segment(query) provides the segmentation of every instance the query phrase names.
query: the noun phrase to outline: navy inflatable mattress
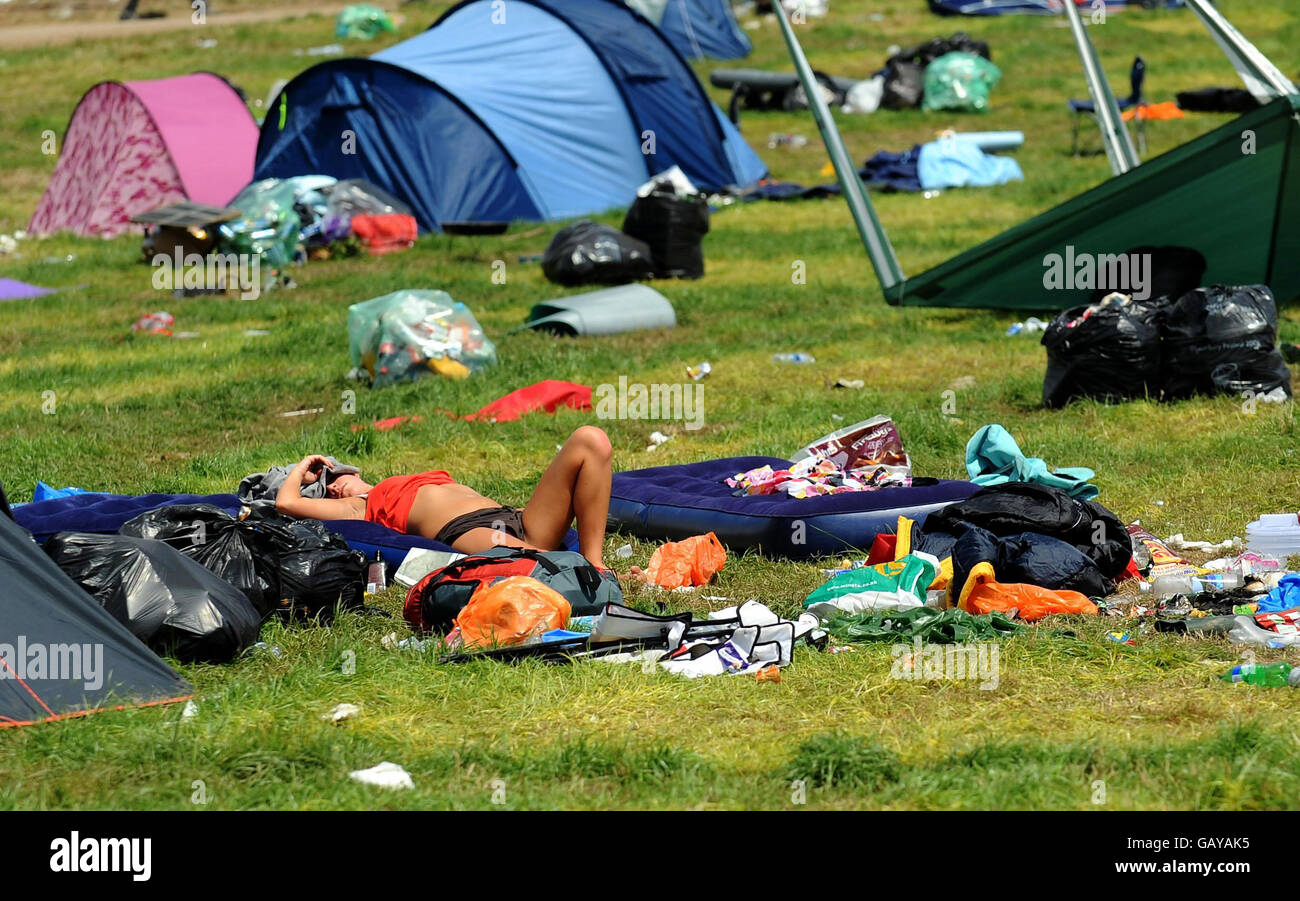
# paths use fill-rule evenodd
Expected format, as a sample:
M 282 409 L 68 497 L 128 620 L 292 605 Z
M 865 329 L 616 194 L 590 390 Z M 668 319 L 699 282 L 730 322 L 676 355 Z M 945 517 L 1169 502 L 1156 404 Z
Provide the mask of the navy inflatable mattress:
M 145 511 L 168 505 L 205 503 L 219 507 L 236 516 L 241 503 L 235 494 L 219 494 L 204 496 L 189 494 L 153 494 L 138 496 L 103 494 L 83 494 L 22 505 L 14 509 L 15 520 L 42 543 L 59 531 L 116 533 L 124 523 Z M 371 522 L 351 520 L 325 521 L 326 527 L 343 537 L 351 547 L 373 557 L 378 551 L 389 565 L 398 567 L 411 549 L 418 548 L 447 551 L 452 549 L 431 539 L 403 534 Z M 565 543 L 571 549 L 576 548 L 576 533 L 570 530 Z
M 756 456 L 727 458 L 690 464 L 648 468 L 614 474 L 609 520 L 612 528 L 641 537 L 673 540 L 712 531 L 732 550 L 759 549 L 768 554 L 799 558 L 869 550 L 877 533 L 895 533 L 900 514 L 921 521 L 928 513 L 970 496 L 978 487 L 966 481 L 934 480 L 917 486 L 798 499 L 782 493 L 736 497 L 723 479 L 766 464 L 780 469 L 790 466 L 787 460 Z

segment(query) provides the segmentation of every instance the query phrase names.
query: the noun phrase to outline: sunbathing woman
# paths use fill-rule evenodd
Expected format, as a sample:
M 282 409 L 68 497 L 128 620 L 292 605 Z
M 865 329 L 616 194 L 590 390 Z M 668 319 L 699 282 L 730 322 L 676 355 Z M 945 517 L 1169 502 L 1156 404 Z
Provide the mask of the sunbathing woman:
M 400 532 L 431 538 L 464 553 L 477 553 L 501 545 L 546 550 L 559 550 L 575 516 L 581 553 L 595 566 L 602 567 L 602 550 L 611 490 L 611 445 L 604 431 L 592 425 L 576 429 L 542 476 L 524 509 L 501 505 L 460 484 L 442 470 L 388 478 L 372 486 L 357 475 L 345 474 L 327 480 L 328 498 L 302 498 L 301 485 L 315 482 L 329 465 L 322 455 L 309 455 L 296 465 L 279 489 L 275 501 L 277 511 L 294 516 L 324 520 L 354 519 L 375 522 Z

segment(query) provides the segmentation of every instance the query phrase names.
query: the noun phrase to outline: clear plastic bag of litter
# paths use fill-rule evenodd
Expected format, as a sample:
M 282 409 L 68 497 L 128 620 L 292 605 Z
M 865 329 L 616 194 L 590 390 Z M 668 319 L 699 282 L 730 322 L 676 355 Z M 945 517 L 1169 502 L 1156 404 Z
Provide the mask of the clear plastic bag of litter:
M 301 219 L 295 208 L 295 187 L 292 181 L 270 178 L 252 183 L 241 191 L 229 205 L 241 212 L 241 217 L 221 224 L 218 228 L 222 251 L 241 254 L 260 255 L 264 266 L 277 273 L 294 260 L 301 227 Z
M 942 110 L 971 111 L 982 112 L 988 108 L 990 92 L 1001 78 L 1001 72 L 990 60 L 973 53 L 955 51 L 937 58 L 925 68 L 922 108 L 927 111 Z
M 356 215 L 413 214 L 409 206 L 377 186 L 363 179 L 348 179 L 339 181 L 328 190 L 327 211 L 337 216 L 350 218 Z
M 372 387 L 376 388 L 433 373 L 453 378 L 463 378 L 497 362 L 496 346 L 485 334 L 470 309 L 443 291 L 402 290 L 349 307 L 348 328 L 352 365 L 369 373 Z

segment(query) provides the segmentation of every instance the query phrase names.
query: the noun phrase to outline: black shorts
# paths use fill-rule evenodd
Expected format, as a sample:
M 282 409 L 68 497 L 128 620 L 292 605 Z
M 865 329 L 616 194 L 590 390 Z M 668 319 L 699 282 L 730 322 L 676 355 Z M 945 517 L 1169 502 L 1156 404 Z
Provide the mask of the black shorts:
M 440 530 L 434 540 L 449 546 L 472 530 L 482 528 L 494 529 L 524 541 L 523 510 L 507 506 L 499 506 L 477 510 L 455 517 Z

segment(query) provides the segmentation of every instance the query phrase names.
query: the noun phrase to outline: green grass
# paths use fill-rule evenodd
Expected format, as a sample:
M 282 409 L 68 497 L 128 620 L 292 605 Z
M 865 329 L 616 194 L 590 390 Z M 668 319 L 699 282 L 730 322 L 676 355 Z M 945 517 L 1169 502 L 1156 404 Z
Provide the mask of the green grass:
M 494 426 L 450 420 L 536 379 L 681 381 L 684 367 L 709 359 L 704 428 L 693 432 L 662 422 L 605 421 L 620 469 L 746 453 L 783 455 L 823 432 L 879 412 L 894 416 L 920 474 L 959 477 L 965 440 L 982 424 L 999 421 L 1049 464 L 1092 466 L 1106 506 L 1157 531 L 1220 540 L 1261 513 L 1295 508 L 1297 426 L 1291 405 L 1246 414 L 1234 398 L 1045 410 L 1038 404 L 1045 356 L 1034 338 L 1003 338 L 1011 314 L 887 308 L 840 201 L 733 206 L 714 215 L 703 281 L 655 283 L 679 311 L 674 331 L 562 342 L 531 333 L 506 336 L 535 302 L 561 293 L 518 256 L 541 252 L 558 224 L 475 240 L 428 236 L 403 255 L 314 263 L 295 273 L 298 288 L 249 300 L 172 297 L 154 290 L 134 239 L 24 241 L 17 257 L 0 257 L 0 274 L 62 289 L 51 298 L 0 305 L 0 475 L 14 500 L 29 499 L 36 480 L 110 491 L 230 491 L 243 474 L 315 451 L 333 453 L 378 476 L 440 465 L 501 502 L 522 503 L 559 442 L 592 415 L 569 411 Z M 1142 633 L 1134 649 L 1106 641 L 1107 622 L 1049 622 L 1003 644 L 999 687 L 891 680 L 887 647 L 824 656 L 801 649 L 779 684 L 742 678 L 689 681 L 608 664 L 440 667 L 422 655 L 384 650 L 379 641 L 402 622 L 344 617 L 330 629 L 266 627 L 262 639 L 284 650 L 220 667 L 179 667 L 198 689 L 200 716 L 182 722 L 179 708 L 136 710 L 0 734 L 0 806 L 28 808 L 188 808 L 202 779 L 208 806 L 236 808 L 487 807 L 574 808 L 790 808 L 800 782 L 809 808 L 1293 808 L 1299 795 L 1295 692 L 1223 685 L 1213 677 L 1239 659 L 1228 644 Z M 1041 18 L 946 20 L 927 15 L 922 1 L 837 2 L 830 17 L 800 32 L 816 68 L 861 77 L 879 68 L 888 50 L 961 28 L 990 43 L 1004 77 L 985 116 L 885 112 L 838 119 L 855 158 L 929 139 L 942 128 L 1025 130 L 1024 182 L 993 189 L 875 198 L 906 270 L 914 273 L 1106 178 L 1104 157 L 1071 158 L 1064 98 L 1087 93 L 1067 30 Z M 257 97 L 310 62 L 293 50 L 333 42 L 331 20 L 318 16 L 254 27 L 206 25 L 211 51 L 173 34 L 0 53 L 0 233 L 24 227 L 55 162 L 39 153 L 42 130 L 62 131 L 78 97 L 91 83 L 217 69 Z M 499 347 L 501 366 L 463 383 L 434 380 L 372 392 L 347 382 L 346 306 L 404 287 L 444 289 L 471 306 Z M 1159 102 L 1188 87 L 1236 83 L 1232 70 L 1188 11 L 1116 14 L 1092 36 L 1117 86 L 1136 52 L 1148 59 L 1148 97 Z M 734 554 L 709 595 L 760 599 L 788 613 L 819 583 L 822 565 Z M 806 113 L 743 115 L 741 128 L 778 178 L 816 183 L 825 158 Z M 1223 0 L 1222 9 L 1288 73 L 1297 70 L 1300 20 L 1284 0 Z M 412 772 L 416 791 L 388 794 L 349 782 L 347 772 L 387 759 Z M 1151 124 L 1153 154 L 1221 124 L 1220 116 Z M 198 338 L 183 341 L 129 335 L 135 318 L 164 308 Z M 753 31 L 755 66 L 789 68 L 774 22 Z M 393 433 L 352 432 L 353 425 L 403 413 L 425 417 Z M 409 4 L 401 38 L 435 19 L 440 4 Z M 336 728 L 319 716 L 341 701 L 361 704 L 362 716 Z M 813 140 L 805 149 L 765 148 L 769 133 L 797 131 Z M 767 358 L 787 349 L 814 353 L 816 365 L 780 368 Z M 1284 312 L 1281 340 L 1300 341 L 1300 317 Z M 676 434 L 653 454 L 644 449 L 654 428 Z M 862 392 L 827 388 L 838 377 L 865 379 Z M 674 595 L 673 603 L 699 611 L 722 605 Z M 632 562 L 645 566 L 654 545 L 635 541 Z M 790 283 L 795 260 L 807 263 L 807 285 Z M 956 382 L 956 415 L 943 410 L 943 392 Z M 491 264 L 506 260 L 508 283 L 493 284 Z M 325 414 L 287 420 L 278 413 L 315 407 Z M 346 390 L 356 390 L 356 414 L 343 413 Z M 396 613 L 402 598 L 394 590 L 380 602 Z

